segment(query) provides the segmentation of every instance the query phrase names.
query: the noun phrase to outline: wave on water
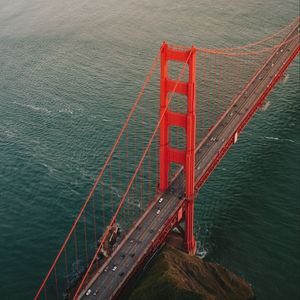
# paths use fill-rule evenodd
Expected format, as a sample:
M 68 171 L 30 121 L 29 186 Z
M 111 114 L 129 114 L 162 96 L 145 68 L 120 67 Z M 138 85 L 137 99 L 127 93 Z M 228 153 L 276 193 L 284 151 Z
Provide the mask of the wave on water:
M 15 137 L 15 133 L 9 130 L 0 130 L 0 137 L 5 138 L 9 138 L 7 139 Z
M 282 140 L 287 141 L 292 143 L 296 143 L 297 142 L 291 139 L 284 139 Z
M 291 139 L 281 139 L 277 137 L 270 137 L 266 136 L 265 139 L 272 140 L 288 141 L 288 142 L 295 143 L 295 141 Z
M 50 174 L 54 173 L 56 170 L 56 169 L 52 167 L 45 163 L 41 163 L 41 165 L 47 169 L 49 173 Z
M 286 83 L 287 82 L 289 78 L 289 74 L 288 74 L 284 75 L 284 76 L 282 80 L 283 83 Z
M 270 137 L 266 136 L 265 138 L 271 140 L 279 140 L 279 138 L 275 137 Z
M 18 102 L 14 101 L 13 103 L 19 106 L 23 107 L 28 108 L 34 111 L 39 111 L 49 114 L 51 113 L 51 111 L 44 107 L 40 107 L 29 104 L 25 104 Z
M 60 113 L 73 114 L 73 112 L 70 108 L 66 108 L 64 109 L 60 109 L 59 112 Z
M 197 256 L 202 259 L 204 259 L 208 254 L 208 250 L 204 248 L 199 248 L 199 250 L 197 246 L 196 256 Z

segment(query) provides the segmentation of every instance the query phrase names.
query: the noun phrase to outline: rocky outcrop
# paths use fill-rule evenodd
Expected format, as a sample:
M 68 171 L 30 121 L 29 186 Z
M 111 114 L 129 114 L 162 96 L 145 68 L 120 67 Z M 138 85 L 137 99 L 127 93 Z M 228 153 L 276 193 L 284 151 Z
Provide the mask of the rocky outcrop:
M 252 300 L 255 298 L 252 288 L 245 280 L 218 264 L 204 261 L 198 257 L 189 255 L 168 245 L 166 245 L 147 271 L 143 274 L 137 285 L 129 296 L 128 300 L 209 300 Z

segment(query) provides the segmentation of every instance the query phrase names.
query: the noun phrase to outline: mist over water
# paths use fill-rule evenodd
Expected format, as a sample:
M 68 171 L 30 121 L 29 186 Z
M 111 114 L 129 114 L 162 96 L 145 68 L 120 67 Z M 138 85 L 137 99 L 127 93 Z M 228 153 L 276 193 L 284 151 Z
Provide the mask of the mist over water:
M 102 1 L 88 0 L 78 1 L 0 0 L 0 299 L 32 299 L 63 241 L 111 147 L 163 40 L 178 44 L 215 48 L 236 46 L 258 40 L 288 24 L 299 14 L 299 1 L 255 1 L 236 0 L 230 1 L 173 1 L 127 1 Z M 195 228 L 200 249 L 208 251 L 207 258 L 220 263 L 242 276 L 253 285 L 258 300 L 299 299 L 299 245 L 300 241 L 299 166 L 300 137 L 299 56 L 288 70 L 289 78 L 284 82 L 280 83 L 268 98 L 271 107 L 256 115 L 201 191 L 196 202 Z

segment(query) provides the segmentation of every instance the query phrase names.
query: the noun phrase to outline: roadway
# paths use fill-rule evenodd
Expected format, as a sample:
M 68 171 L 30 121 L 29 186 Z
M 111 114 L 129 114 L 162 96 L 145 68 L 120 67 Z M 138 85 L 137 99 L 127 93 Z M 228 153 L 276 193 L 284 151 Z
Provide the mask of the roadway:
M 171 184 L 167 192 L 157 195 L 155 199 L 138 222 L 127 236 L 125 240 L 120 244 L 97 273 L 93 277 L 83 292 L 79 295 L 79 299 L 101 299 L 106 300 L 114 298 L 150 251 L 154 241 L 156 241 L 165 228 L 172 216 L 176 215 L 179 209 L 184 206 L 185 201 L 182 197 L 185 187 L 185 181 L 183 172 L 180 172 Z M 263 94 L 280 71 L 284 63 L 289 59 L 291 55 L 298 47 L 299 39 L 296 38 L 273 52 L 262 68 L 249 83 L 242 92 L 235 100 L 224 116 L 218 122 L 198 147 L 196 154 L 196 182 L 199 182 L 210 167 L 212 162 L 233 136 L 251 109 L 256 105 L 258 100 Z M 286 39 L 290 39 L 296 36 L 299 31 L 299 23 L 289 34 Z M 157 203 L 161 197 L 164 199 L 161 203 Z M 85 295 L 89 289 L 90 291 L 89 295 Z

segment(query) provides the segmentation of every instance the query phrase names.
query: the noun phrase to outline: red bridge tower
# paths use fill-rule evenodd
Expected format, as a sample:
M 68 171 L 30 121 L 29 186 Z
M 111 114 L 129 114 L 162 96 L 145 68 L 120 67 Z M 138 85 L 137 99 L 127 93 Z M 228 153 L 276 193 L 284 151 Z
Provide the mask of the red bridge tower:
M 194 254 L 196 250 L 196 246 L 193 229 L 194 217 L 194 201 L 195 179 L 195 154 L 196 132 L 196 50 L 193 46 L 188 52 L 170 48 L 164 41 L 161 51 L 161 70 L 160 93 L 160 113 L 162 117 L 160 128 L 160 190 L 164 191 L 168 188 L 169 182 L 169 175 L 170 163 L 177 163 L 184 167 L 186 179 L 186 198 L 185 221 L 185 245 L 187 253 Z M 188 82 L 177 81 L 169 79 L 168 74 L 168 61 L 177 61 L 185 63 L 189 66 L 189 71 Z M 186 145 L 185 150 L 175 149 L 169 145 L 169 126 L 176 126 L 184 128 L 186 133 Z M 173 92 L 187 96 L 187 111 L 185 114 L 172 111 L 168 106 L 168 95 Z

